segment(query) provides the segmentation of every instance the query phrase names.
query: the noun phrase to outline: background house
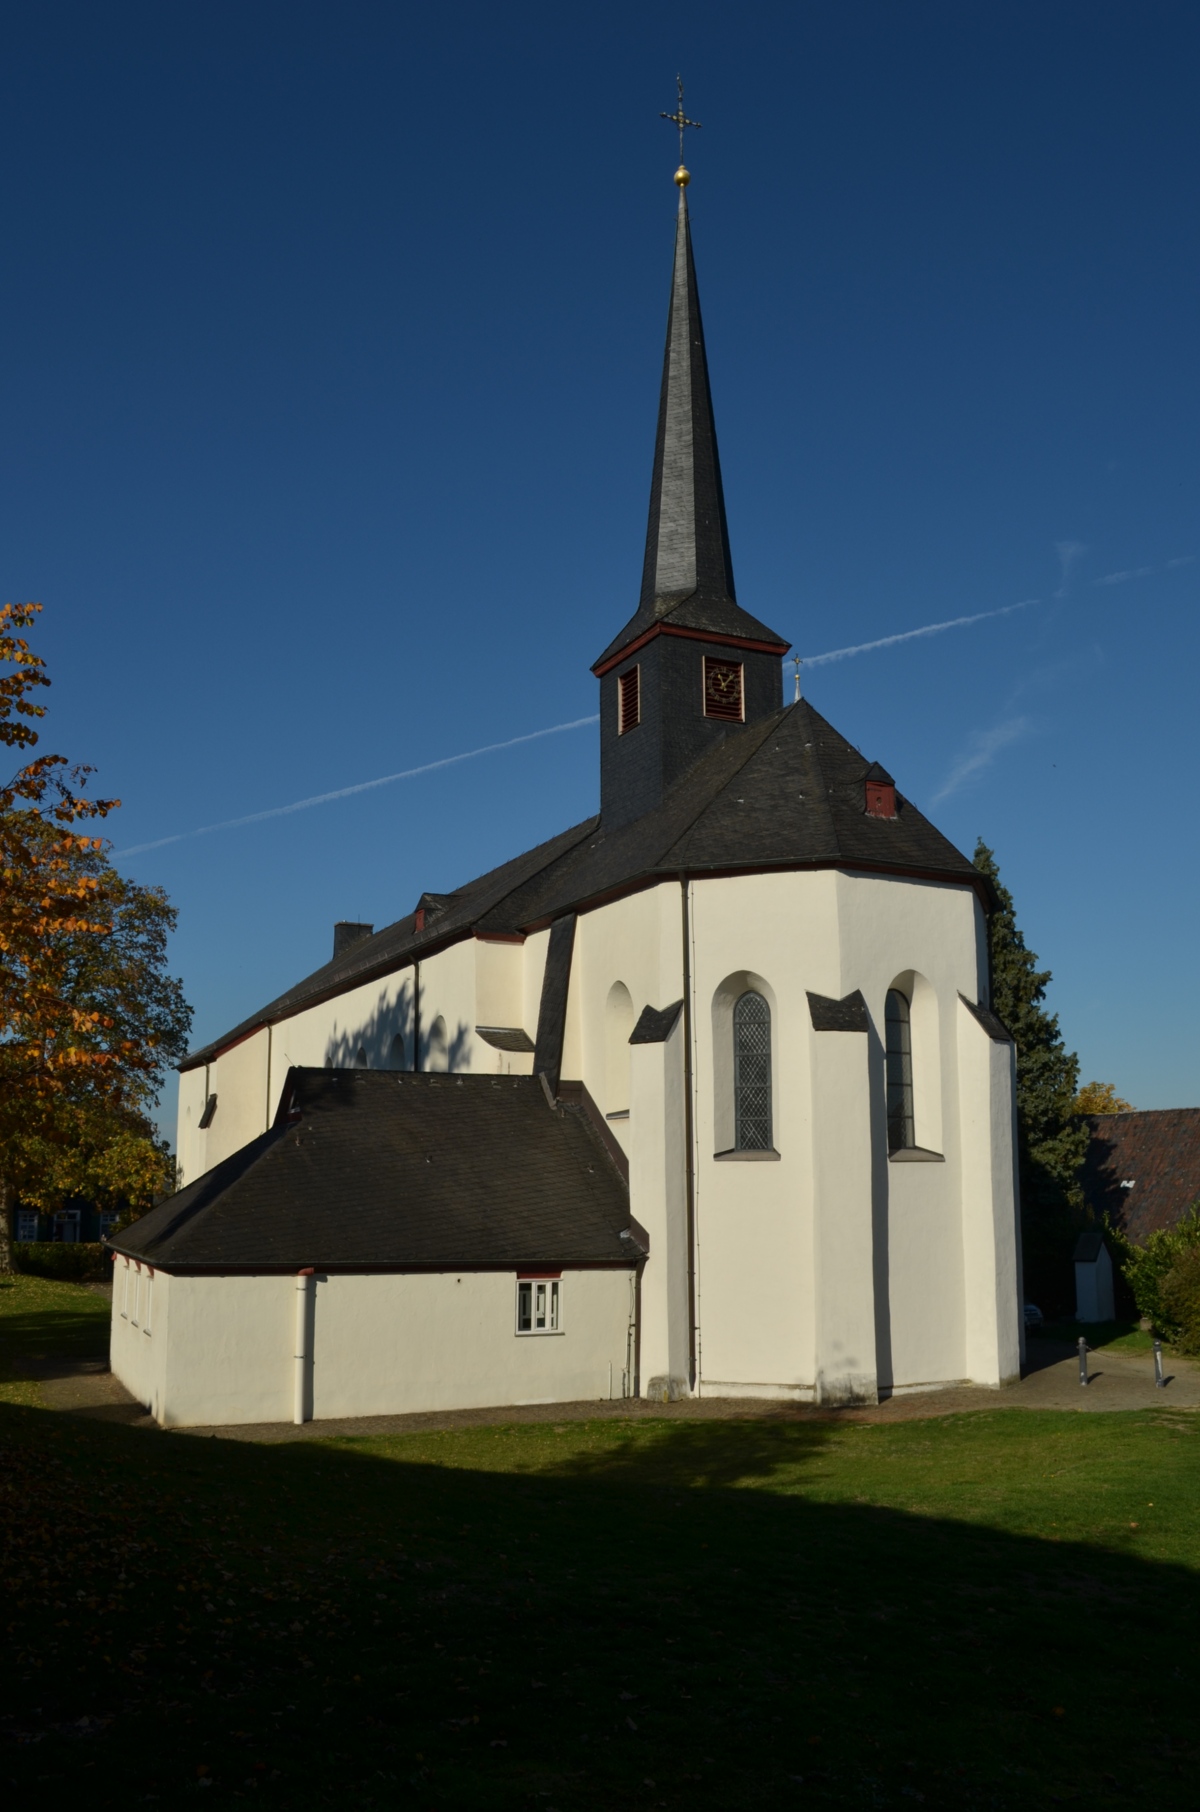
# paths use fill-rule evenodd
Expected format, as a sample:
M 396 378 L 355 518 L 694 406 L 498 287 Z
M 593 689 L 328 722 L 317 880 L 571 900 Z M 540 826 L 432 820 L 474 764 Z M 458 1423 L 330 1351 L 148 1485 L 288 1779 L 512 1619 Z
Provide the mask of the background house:
M 1087 1116 L 1091 1134 L 1081 1177 L 1085 1198 L 1097 1222 L 1105 1216 L 1139 1245 L 1153 1232 L 1175 1225 L 1200 1196 L 1200 1107 Z

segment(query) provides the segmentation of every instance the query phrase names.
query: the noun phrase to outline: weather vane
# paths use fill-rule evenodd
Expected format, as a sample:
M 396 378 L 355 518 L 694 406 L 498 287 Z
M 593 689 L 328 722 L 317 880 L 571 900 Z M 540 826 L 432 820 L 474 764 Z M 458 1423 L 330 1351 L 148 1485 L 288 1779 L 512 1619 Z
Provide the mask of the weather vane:
M 678 127 L 680 164 L 675 179 L 681 188 L 686 186 L 691 178 L 684 164 L 684 132 L 687 127 L 699 129 L 702 124 L 687 117 L 684 110 L 684 87 L 681 75 L 677 75 L 678 103 L 676 113 L 662 112 L 659 116 Z
M 794 702 L 798 702 L 801 697 L 801 677 L 802 657 L 793 656 L 790 663 L 794 668 Z

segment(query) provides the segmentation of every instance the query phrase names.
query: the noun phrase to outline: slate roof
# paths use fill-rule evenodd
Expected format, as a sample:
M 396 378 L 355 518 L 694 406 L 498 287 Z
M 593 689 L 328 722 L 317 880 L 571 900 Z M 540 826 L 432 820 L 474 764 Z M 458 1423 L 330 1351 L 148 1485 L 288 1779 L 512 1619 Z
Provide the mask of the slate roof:
M 736 600 L 711 393 L 685 191 L 681 187 L 641 594 L 637 611 L 594 664 L 597 670 L 658 622 L 723 638 L 773 644 L 782 655 L 789 643 L 743 609 Z
M 179 1067 L 184 1071 L 198 1066 L 262 1025 L 278 1022 L 304 1008 L 401 968 L 425 950 L 439 948 L 459 935 L 467 934 L 501 900 L 595 828 L 597 820 L 593 817 L 503 864 L 452 894 L 435 896 L 442 904 L 434 911 L 427 906 L 424 927 L 417 931 L 415 911 L 339 954 L 215 1040 L 191 1053 Z
M 631 1228 L 627 1188 L 583 1106 L 550 1108 L 538 1078 L 294 1069 L 288 1075 L 277 1125 L 108 1241 L 113 1250 L 169 1271 L 197 1272 L 394 1269 L 553 1268 L 575 1265 L 628 1265 L 637 1258 L 645 1237 L 621 1239 Z
M 1098 1217 L 1105 1214 L 1136 1243 L 1143 1243 L 1150 1233 L 1173 1226 L 1200 1197 L 1200 1107 L 1087 1116 L 1091 1134 L 1082 1173 L 1082 1185 L 1088 1205 Z
M 695 765 L 656 809 L 608 834 L 599 818 L 591 818 L 445 897 L 447 904 L 417 932 L 413 915 L 362 941 L 185 1061 L 181 1068 L 193 1068 L 259 1025 L 277 1022 L 308 1005 L 395 970 L 421 954 L 469 933 L 498 936 L 527 932 L 607 896 L 668 876 L 798 867 L 859 868 L 969 884 L 991 902 L 985 877 L 899 792 L 894 820 L 867 815 L 863 785 L 871 764 L 804 699 L 756 724 L 731 733 Z

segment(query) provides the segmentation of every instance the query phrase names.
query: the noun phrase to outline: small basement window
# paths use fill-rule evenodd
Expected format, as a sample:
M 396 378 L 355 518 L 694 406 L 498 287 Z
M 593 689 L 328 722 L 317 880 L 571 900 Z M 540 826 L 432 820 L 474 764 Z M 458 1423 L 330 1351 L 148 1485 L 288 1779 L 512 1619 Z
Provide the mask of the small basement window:
M 211 1125 L 215 1116 L 218 1098 L 215 1092 L 208 1096 L 198 1124 L 200 1130 L 207 1130 Z
M 516 1331 L 517 1335 L 536 1334 L 555 1334 L 561 1331 L 561 1281 L 557 1278 L 522 1278 L 517 1281 L 517 1304 Z
M 718 720 L 741 722 L 744 717 L 743 694 L 743 664 L 717 659 L 704 656 L 703 661 L 704 715 Z
M 619 676 L 618 681 L 618 734 L 624 735 L 640 724 L 640 666 L 636 665 Z

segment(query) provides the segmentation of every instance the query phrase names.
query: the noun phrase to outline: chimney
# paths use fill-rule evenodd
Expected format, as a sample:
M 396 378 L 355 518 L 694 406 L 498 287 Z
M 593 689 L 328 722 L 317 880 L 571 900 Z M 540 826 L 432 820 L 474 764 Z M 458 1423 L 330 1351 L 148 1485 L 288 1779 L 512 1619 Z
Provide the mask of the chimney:
M 337 921 L 334 927 L 333 959 L 335 960 L 361 941 L 372 936 L 374 929 L 373 924 L 345 921 Z
M 878 818 L 893 820 L 897 817 L 895 784 L 891 775 L 876 761 L 868 769 L 864 778 L 865 796 L 864 814 Z

